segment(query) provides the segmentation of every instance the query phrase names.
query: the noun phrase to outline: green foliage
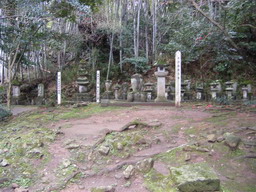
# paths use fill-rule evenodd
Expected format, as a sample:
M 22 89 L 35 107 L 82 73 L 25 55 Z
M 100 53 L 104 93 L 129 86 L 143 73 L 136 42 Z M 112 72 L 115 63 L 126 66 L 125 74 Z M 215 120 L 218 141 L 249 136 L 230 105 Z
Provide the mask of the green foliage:
M 90 7 L 92 10 L 93 11 L 97 11 L 98 10 L 98 6 L 102 4 L 102 0 L 79 0 L 80 3 L 90 6 Z
M 123 63 L 129 63 L 133 65 L 134 65 L 135 70 L 136 72 L 140 72 L 144 73 L 151 68 L 150 67 L 148 64 L 148 60 L 146 58 L 142 57 L 133 57 L 131 58 L 125 58 L 123 61 Z
M 1 105 L 0 106 L 0 121 L 7 117 L 12 115 L 12 113 L 7 109 Z

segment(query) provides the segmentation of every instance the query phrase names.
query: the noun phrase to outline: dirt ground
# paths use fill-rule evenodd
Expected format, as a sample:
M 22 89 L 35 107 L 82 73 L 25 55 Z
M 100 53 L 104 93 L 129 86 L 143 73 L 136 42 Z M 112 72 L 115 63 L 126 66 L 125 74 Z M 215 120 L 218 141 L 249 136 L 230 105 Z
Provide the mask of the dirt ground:
M 68 107 L 42 108 L 22 114 L 23 109 L 16 109 L 21 114 L 16 116 L 8 123 L 3 124 L 6 136 L 12 138 L 13 129 L 17 138 L 12 140 L 8 146 L 14 146 L 25 155 L 22 161 L 19 154 L 11 153 L 11 147 L 5 150 L 7 160 L 15 158 L 17 162 L 12 161 L 11 165 L 0 169 L 0 174 L 4 174 L 10 167 L 23 176 L 18 184 L 22 186 L 28 186 L 29 192 L 97 192 L 92 188 L 103 187 L 111 187 L 109 191 L 124 192 L 176 192 L 175 183 L 170 184 L 170 167 L 177 167 L 190 164 L 205 162 L 215 171 L 221 182 L 221 192 L 256 192 L 256 107 L 232 106 L 223 106 L 207 104 L 188 104 L 178 108 L 167 106 L 136 106 L 130 107 L 104 108 L 94 105 L 77 108 Z M 130 165 L 136 167 L 137 163 L 150 158 L 154 161 L 153 167 L 147 172 L 135 171 L 128 179 L 124 177 L 124 170 Z M 231 133 L 240 139 L 240 143 L 236 149 L 227 146 L 223 137 L 227 133 Z M 33 175 L 25 175 L 16 168 L 20 163 L 28 160 L 32 167 L 25 165 L 24 170 L 33 172 Z M 36 154 L 43 155 L 34 157 L 26 156 L 36 148 Z M 14 192 L 15 190 L 5 185 L 4 192 Z M 104 154 L 100 151 L 102 147 L 107 147 L 108 151 Z M 0 143 L 0 150 L 6 142 Z M 31 184 L 25 183 L 28 177 Z
M 80 119 L 63 120 L 55 124 L 51 125 L 50 129 L 59 129 L 62 133 L 55 142 L 49 146 L 49 150 L 52 155 L 52 159 L 43 171 L 43 180 L 50 181 L 46 188 L 41 182 L 29 189 L 33 192 L 43 187 L 45 191 L 53 191 L 58 185 L 56 175 L 56 168 L 62 163 L 64 159 L 70 159 L 77 169 L 83 176 L 73 183 L 69 181 L 66 187 L 60 191 L 64 192 L 89 192 L 94 187 L 115 185 L 115 192 L 145 192 L 150 191 L 145 184 L 143 174 L 138 174 L 127 181 L 122 175 L 123 168 L 115 168 L 119 165 L 128 165 L 139 161 L 165 152 L 176 147 L 191 144 L 200 143 L 208 134 L 220 131 L 229 131 L 235 128 L 242 126 L 241 122 L 253 122 L 256 118 L 256 114 L 246 113 L 239 113 L 235 115 L 228 116 L 226 123 L 221 124 L 222 120 L 211 121 L 214 115 L 203 107 L 185 108 L 177 109 L 173 107 L 157 107 L 137 107 L 125 108 L 115 111 L 110 111 L 103 113 L 94 115 L 88 118 Z M 93 160 L 89 159 L 90 154 L 87 150 L 95 145 L 100 138 L 104 137 L 106 132 L 118 131 L 128 123 L 134 121 L 139 121 L 151 126 L 157 126 L 157 129 L 146 127 L 143 132 L 146 145 L 145 147 L 134 147 L 135 152 L 131 153 L 124 157 L 119 157 L 114 155 L 102 162 L 102 157 L 97 154 Z M 191 155 L 190 163 L 203 162 L 208 161 L 209 158 L 217 161 L 221 159 L 222 153 L 217 151 L 213 153 L 201 155 L 197 153 Z M 238 165 L 243 164 L 239 177 L 243 177 L 243 174 L 250 177 L 246 180 L 249 183 L 256 179 L 256 173 L 245 165 L 240 162 L 236 162 L 232 160 L 234 165 L 233 170 Z M 154 168 L 157 172 L 168 176 L 170 164 L 160 161 L 155 161 Z M 225 175 L 225 173 L 217 172 L 224 183 L 237 182 L 235 177 Z M 80 162 L 74 160 L 74 156 L 81 152 L 86 154 L 84 159 Z M 65 148 L 65 143 L 75 143 L 79 149 L 69 149 Z M 216 118 L 221 117 L 221 114 L 217 114 Z M 100 173 L 103 170 L 112 170 L 105 172 Z M 195 130 L 195 127 L 200 128 Z

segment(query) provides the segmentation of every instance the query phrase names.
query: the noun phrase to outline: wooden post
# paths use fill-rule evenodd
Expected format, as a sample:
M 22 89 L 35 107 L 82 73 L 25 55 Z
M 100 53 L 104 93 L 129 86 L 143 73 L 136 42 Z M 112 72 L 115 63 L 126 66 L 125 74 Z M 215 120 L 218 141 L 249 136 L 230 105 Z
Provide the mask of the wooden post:
M 97 70 L 96 79 L 96 102 L 99 103 L 100 103 L 100 72 L 101 71 Z
M 57 75 L 57 102 L 59 106 L 61 103 L 61 72 L 58 72 Z
M 177 51 L 175 55 L 175 105 L 176 107 L 180 107 L 181 99 L 181 52 L 179 51 Z

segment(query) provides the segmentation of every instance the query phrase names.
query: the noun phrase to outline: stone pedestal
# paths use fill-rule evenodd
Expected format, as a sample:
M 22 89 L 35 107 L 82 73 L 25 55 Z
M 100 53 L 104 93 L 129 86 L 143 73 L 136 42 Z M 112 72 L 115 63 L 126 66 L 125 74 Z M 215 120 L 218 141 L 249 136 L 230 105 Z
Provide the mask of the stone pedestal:
M 155 76 L 157 77 L 157 99 L 156 97 L 155 102 L 167 102 L 167 99 L 165 95 L 166 77 L 168 74 L 167 70 L 166 72 L 165 69 L 165 68 L 160 66 L 159 68 L 158 66 L 158 70 L 159 71 L 155 72 Z

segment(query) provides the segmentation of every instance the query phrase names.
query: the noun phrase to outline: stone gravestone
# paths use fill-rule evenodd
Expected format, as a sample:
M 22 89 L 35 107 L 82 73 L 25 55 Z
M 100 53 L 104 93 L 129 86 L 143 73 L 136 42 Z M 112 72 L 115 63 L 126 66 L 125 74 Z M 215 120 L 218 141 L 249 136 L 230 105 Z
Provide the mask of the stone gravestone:
M 16 104 L 15 105 L 19 104 L 20 92 L 20 86 L 15 85 L 13 86 L 12 87 L 12 104 Z
M 20 95 L 20 86 L 18 86 L 14 85 L 12 88 L 13 93 L 13 97 L 16 98 L 18 98 Z
M 101 71 L 97 70 L 96 81 L 96 102 L 99 103 L 100 103 L 100 72 Z
M 181 99 L 181 52 L 179 51 L 177 51 L 175 55 L 175 105 L 176 107 L 180 107 Z
M 38 84 L 38 97 L 44 97 L 44 84 Z
M 43 105 L 44 103 L 44 84 L 40 83 L 42 84 L 38 84 L 38 96 L 35 100 L 36 105 Z
M 61 72 L 58 72 L 57 75 L 57 104 L 60 105 L 61 103 Z

